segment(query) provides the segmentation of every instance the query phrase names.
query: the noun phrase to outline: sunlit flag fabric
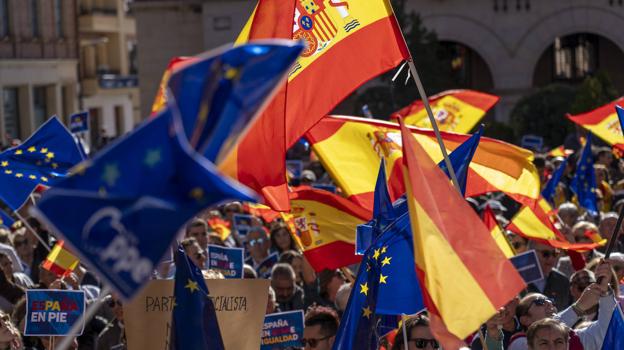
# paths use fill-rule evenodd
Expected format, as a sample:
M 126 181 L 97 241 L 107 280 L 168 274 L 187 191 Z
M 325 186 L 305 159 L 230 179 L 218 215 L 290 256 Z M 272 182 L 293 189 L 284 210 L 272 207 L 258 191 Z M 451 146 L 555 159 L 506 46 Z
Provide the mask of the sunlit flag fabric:
M 42 265 L 43 268 L 54 273 L 59 276 L 66 276 L 75 270 L 79 263 L 79 259 L 73 254 L 65 247 L 65 242 L 61 240 L 62 241 L 58 241 L 49 253 Z
M 597 136 L 610 145 L 616 148 L 622 152 L 624 152 L 624 137 L 622 133 L 622 128 L 615 109 L 616 105 L 624 105 L 624 97 L 621 97 L 613 101 L 589 112 L 576 115 L 566 115 L 570 120 L 588 130 L 593 134 Z
M 66 175 L 69 169 L 83 160 L 84 158 L 71 134 L 56 117 L 52 117 L 41 126 L 21 145 L 11 148 L 0 153 L 0 199 L 8 205 L 13 210 L 19 209 L 25 202 L 38 185 L 50 186 L 55 184 L 62 177 Z
M 328 191 L 306 188 L 302 188 L 291 193 L 291 213 L 294 217 L 297 241 L 299 241 L 306 257 L 309 262 L 316 271 L 320 271 L 326 268 L 333 269 L 350 265 L 359 262 L 362 256 L 355 256 L 355 241 L 356 227 L 370 220 L 372 213 L 347 200 Z
M 225 350 L 214 305 L 201 271 L 186 255 L 182 247 L 179 247 L 176 256 L 176 269 L 174 289 L 175 306 L 172 313 L 172 320 L 170 350 L 184 350 L 188 349 L 199 350 Z
M 166 95 L 167 85 L 174 69 L 179 66 L 183 63 L 193 58 L 191 57 L 185 57 L 181 56 L 179 57 L 175 57 L 170 60 L 164 72 L 159 85 L 155 99 L 152 105 L 151 111 L 151 115 L 154 116 L 158 113 L 157 112 L 166 107 Z
M 286 149 L 299 140 L 302 135 L 355 89 L 370 79 L 395 67 L 410 56 L 388 0 L 347 1 L 295 0 L 260 0 L 238 39 L 238 43 L 254 39 L 274 37 L 306 41 L 307 46 L 289 74 L 287 83 L 238 146 L 220 166 L 230 175 L 262 194 L 275 210 L 289 210 L 284 160 Z
M 513 250 L 510 244 L 501 228 L 498 223 L 495 215 L 491 208 L 487 205 L 482 215 L 484 224 L 491 234 L 497 245 L 506 257 L 509 258 L 515 255 Z
M 39 214 L 57 233 L 61 234 L 80 256 L 83 261 L 87 262 L 125 298 L 130 298 L 149 277 L 156 263 L 163 255 L 176 232 L 186 221 L 205 208 L 227 200 L 255 201 L 256 197 L 246 188 L 224 177 L 218 172 L 213 164 L 192 149 L 187 139 L 173 98 L 168 108 L 97 156 L 93 159 L 80 164 L 73 170 L 74 175 L 64 180 L 44 194 L 38 205 Z M 250 44 L 248 48 L 257 47 L 260 55 L 268 52 L 280 52 L 292 58 L 292 51 L 300 52 L 300 44 L 268 43 Z M 239 115 L 228 114 L 228 121 L 236 125 Z
M 565 170 L 567 166 L 567 157 L 560 165 L 552 175 L 544 187 L 541 193 L 543 198 L 547 200 L 550 204 L 554 204 L 554 199 L 556 192 L 557 187 Z
M 426 152 L 413 137 L 411 131 L 402 124 L 404 180 L 407 190 L 407 199 L 412 230 L 416 267 L 422 287 L 425 304 L 431 316 L 431 330 L 444 348 L 454 349 L 463 345 L 461 341 L 476 330 L 526 286 L 519 274 L 501 251 L 481 220 L 450 183 Z
M 577 197 L 579 205 L 587 211 L 590 215 L 595 216 L 599 214 L 597 204 L 597 198 L 596 194 L 597 190 L 597 185 L 594 167 L 594 163 L 591 146 L 592 144 L 592 136 L 590 132 L 587 136 L 585 145 L 582 150 L 579 161 L 578 161 L 575 174 L 570 183 L 570 189 L 574 192 Z
M 329 116 L 322 120 L 306 134 L 314 151 L 335 182 L 349 199 L 362 206 L 372 210 L 374 189 L 378 173 L 377 165 L 383 156 L 386 160 L 390 199 L 395 200 L 405 193 L 399 161 L 402 157 L 400 131 L 397 124 L 360 118 Z M 501 191 L 522 203 L 534 203 L 539 195 L 540 185 L 538 173 L 532 162 L 533 152 L 496 140 L 481 136 L 480 142 L 469 166 L 465 196 L 475 196 L 494 191 Z M 410 127 L 411 133 L 435 163 L 442 161 L 442 155 L 433 131 Z M 460 144 L 469 139 L 469 135 L 442 132 L 442 137 L 449 153 L 457 148 Z
M 0 210 L 0 225 L 5 226 L 8 228 L 10 228 L 15 222 L 15 220 L 7 213 L 3 210 Z
M 617 304 L 615 308 L 607 331 L 604 339 L 602 345 L 602 350 L 613 350 L 617 349 L 620 350 L 624 349 L 624 314 L 621 305 Z
M 414 265 L 414 255 L 410 222 L 408 213 L 404 213 L 387 227 L 381 235 L 375 239 L 362 259 L 353 288 L 334 343 L 333 350 L 362 349 L 378 349 L 378 338 L 391 329 L 379 329 L 378 324 L 383 323 L 387 324 L 388 316 L 395 316 L 403 314 L 414 314 L 424 309 L 424 304 L 420 286 Z
M 430 105 L 438 126 L 440 130 L 461 133 L 468 133 L 498 101 L 500 97 L 486 93 L 470 90 L 449 90 L 430 97 Z M 392 115 L 393 118 L 403 117 L 406 124 L 424 128 L 432 128 L 430 121 L 422 101 L 418 100 L 408 106 L 403 108 Z

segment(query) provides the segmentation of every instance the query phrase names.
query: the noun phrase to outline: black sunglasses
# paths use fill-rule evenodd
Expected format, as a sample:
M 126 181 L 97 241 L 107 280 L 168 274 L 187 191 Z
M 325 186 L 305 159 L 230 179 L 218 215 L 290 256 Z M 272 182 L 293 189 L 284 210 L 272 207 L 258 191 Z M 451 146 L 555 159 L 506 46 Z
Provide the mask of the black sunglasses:
M 301 341 L 304 348 L 307 344 L 308 345 L 312 348 L 316 348 L 319 342 L 330 338 L 333 336 L 330 336 L 332 335 L 321 338 L 309 338 L 311 339 L 302 338 Z
M 553 302 L 551 299 L 547 298 L 540 297 L 535 299 L 530 303 L 533 305 L 540 306 L 544 306 L 545 304 L 550 303 L 552 304 Z
M 556 251 L 540 251 L 540 255 L 541 254 L 543 258 L 557 257 L 558 256 L 558 252 Z
M 440 345 L 436 339 L 416 338 L 415 339 L 411 339 L 410 342 L 413 342 L 418 349 L 422 349 L 426 348 L 428 344 L 432 344 L 431 345 L 434 349 L 438 349 Z

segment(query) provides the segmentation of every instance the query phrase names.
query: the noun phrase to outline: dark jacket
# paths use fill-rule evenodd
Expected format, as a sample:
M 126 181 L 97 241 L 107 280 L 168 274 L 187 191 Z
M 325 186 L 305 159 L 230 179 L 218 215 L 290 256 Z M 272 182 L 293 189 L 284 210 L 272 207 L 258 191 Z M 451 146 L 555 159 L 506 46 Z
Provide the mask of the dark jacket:
M 533 293 L 540 293 L 553 300 L 558 311 L 563 311 L 573 302 L 570 293 L 570 287 L 568 278 L 556 269 L 552 269 L 546 280 L 546 284 L 543 292 L 538 289 L 533 283 L 529 284 L 527 288 L 528 292 Z

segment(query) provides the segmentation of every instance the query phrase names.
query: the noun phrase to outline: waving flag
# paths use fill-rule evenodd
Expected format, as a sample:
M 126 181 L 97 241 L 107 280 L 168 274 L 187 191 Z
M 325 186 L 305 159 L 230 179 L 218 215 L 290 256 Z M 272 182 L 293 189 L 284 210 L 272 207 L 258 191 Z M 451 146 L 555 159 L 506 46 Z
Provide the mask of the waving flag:
M 15 221 L 10 215 L 3 210 L 0 209 L 0 225 L 5 226 L 8 228 L 12 227 L 14 225 Z
M 577 164 L 577 168 L 574 176 L 570 184 L 570 189 L 576 194 L 580 206 L 587 210 L 590 215 L 595 216 L 599 214 L 596 195 L 597 189 L 597 184 L 594 167 L 594 163 L 591 146 L 592 136 L 590 132 L 587 137 L 586 143 L 581 153 L 580 159 Z
M 395 200 L 405 193 L 399 160 L 403 158 L 400 130 L 397 124 L 360 118 L 331 116 L 325 118 L 309 131 L 306 136 L 320 160 L 338 186 L 342 188 L 344 194 L 351 200 L 365 208 L 373 209 L 373 196 L 378 170 L 376 166 L 382 157 L 386 159 L 386 165 L 391 199 Z M 532 162 L 534 153 L 492 138 L 481 137 L 478 147 L 469 165 L 466 190 L 466 196 L 475 196 L 494 191 L 501 191 L 523 203 L 534 203 L 539 196 L 540 185 L 538 173 Z M 433 131 L 409 127 L 411 132 L 433 161 L 437 163 L 443 159 Z M 445 145 L 450 154 L 471 136 L 443 132 L 442 137 Z
M 180 67 L 182 63 L 192 59 L 192 57 L 175 57 L 171 59 L 166 68 L 158 88 L 156 97 L 152 105 L 151 111 L 151 115 L 154 116 L 161 110 L 166 107 L 166 92 L 168 83 L 170 78 L 173 71 L 176 67 Z
M 556 193 L 556 189 L 567 166 L 567 157 L 564 160 L 552 175 L 544 187 L 541 193 L 543 198 L 547 200 L 549 203 L 554 204 L 554 197 Z
M 412 136 L 411 130 L 402 125 L 404 179 L 407 190 L 407 199 L 413 236 L 415 261 L 424 295 L 425 304 L 431 315 L 431 331 L 445 348 L 453 349 L 462 346 L 461 341 L 476 330 L 500 308 L 517 295 L 526 285 L 511 263 L 507 259 L 479 218 L 456 190 L 452 186 L 427 153 Z
M 69 252 L 65 246 L 65 242 L 61 240 L 62 241 L 58 241 L 49 253 L 42 265 L 43 268 L 54 273 L 58 276 L 66 276 L 73 272 L 79 264 L 79 260 L 76 256 Z
M 315 270 L 320 271 L 326 268 L 331 269 L 342 267 L 359 262 L 361 257 L 355 255 L 355 235 L 357 226 L 370 220 L 371 216 L 370 212 L 345 199 L 327 191 L 305 188 L 291 192 L 291 212 L 294 217 L 297 239 L 304 251 L 305 256 Z
M 448 131 L 460 133 L 468 133 L 498 101 L 500 97 L 480 92 L 471 90 L 449 90 L 430 97 L 429 102 L 440 131 Z M 423 128 L 432 128 L 430 121 L 422 101 L 418 100 L 410 105 L 396 112 L 391 116 L 394 118 L 403 117 L 405 124 Z
M 16 210 L 21 207 L 38 185 L 50 186 L 56 183 L 61 177 L 65 176 L 70 168 L 82 161 L 84 157 L 70 133 L 56 117 L 52 117 L 47 121 L 21 145 L 11 148 L 0 153 L 0 199 L 8 205 L 11 209 Z
M 449 156 L 451 164 L 455 172 L 462 194 L 465 195 L 469 166 L 476 151 L 483 131 L 483 126 L 481 126 L 478 131 L 454 150 Z M 444 160 L 442 160 L 437 164 L 445 174 L 450 178 L 449 171 Z
M 624 333 L 624 314 L 620 305 L 618 303 L 615 308 L 604 339 L 602 345 L 602 349 L 605 350 L 624 349 L 624 337 L 622 336 Z
M 488 204 L 483 212 L 483 222 L 488 230 L 489 230 L 494 240 L 500 249 L 507 258 L 514 256 L 514 251 L 501 228 L 499 225 L 495 215 L 491 208 L 490 208 Z
M 589 112 L 576 115 L 566 115 L 570 120 L 588 130 L 610 145 L 624 152 L 624 137 L 622 133 L 622 128 L 615 109 L 616 105 L 624 105 L 624 97 L 621 97 L 616 100 L 609 103 Z
M 238 38 L 237 44 L 248 40 L 275 37 L 306 41 L 307 47 L 290 72 L 287 83 L 238 146 L 225 160 L 220 167 L 230 175 L 262 194 L 273 209 L 285 211 L 289 209 L 284 160 L 287 148 L 297 142 L 302 135 L 335 107 L 341 101 L 364 82 L 396 66 L 410 56 L 388 0 L 353 1 L 349 0 L 333 1 L 310 0 L 306 1 L 292 0 L 260 0 L 254 12 Z

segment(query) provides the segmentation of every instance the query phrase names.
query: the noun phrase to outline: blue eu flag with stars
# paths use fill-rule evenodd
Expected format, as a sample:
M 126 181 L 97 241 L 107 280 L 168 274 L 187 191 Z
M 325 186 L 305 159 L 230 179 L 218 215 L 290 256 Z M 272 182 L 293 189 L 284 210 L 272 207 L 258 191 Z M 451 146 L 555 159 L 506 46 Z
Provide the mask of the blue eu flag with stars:
M 465 195 L 469 166 L 480 142 L 480 138 L 483 132 L 483 125 L 481 125 L 476 133 L 475 133 L 454 150 L 449 156 L 450 161 L 454 171 L 463 195 Z M 449 177 L 450 176 L 448 169 L 444 160 L 437 164 L 443 172 Z
M 563 160 L 563 161 L 553 174 L 544 187 L 541 193 L 544 198 L 552 205 L 554 205 L 554 197 L 556 193 L 557 186 L 559 183 L 567 166 L 567 158 Z
M 596 191 L 597 193 L 597 186 L 594 168 L 594 162 L 591 148 L 592 134 L 588 132 L 586 143 L 581 153 L 581 156 L 578 162 L 576 172 L 570 184 L 570 188 L 577 196 L 579 205 L 587 210 L 590 215 L 594 216 L 598 215 L 597 200 Z
M 0 199 L 12 209 L 17 210 L 23 205 L 37 185 L 53 186 L 61 177 L 66 175 L 69 169 L 83 160 L 84 158 L 72 136 L 69 132 L 55 116 L 47 121 L 21 145 L 8 149 L 0 153 Z
M 180 246 L 176 256 L 176 268 L 174 294 L 175 300 L 173 311 L 170 344 L 170 350 L 184 350 L 188 349 L 201 350 L 223 350 L 224 346 L 214 305 L 209 296 L 209 292 L 201 271 L 188 257 Z

